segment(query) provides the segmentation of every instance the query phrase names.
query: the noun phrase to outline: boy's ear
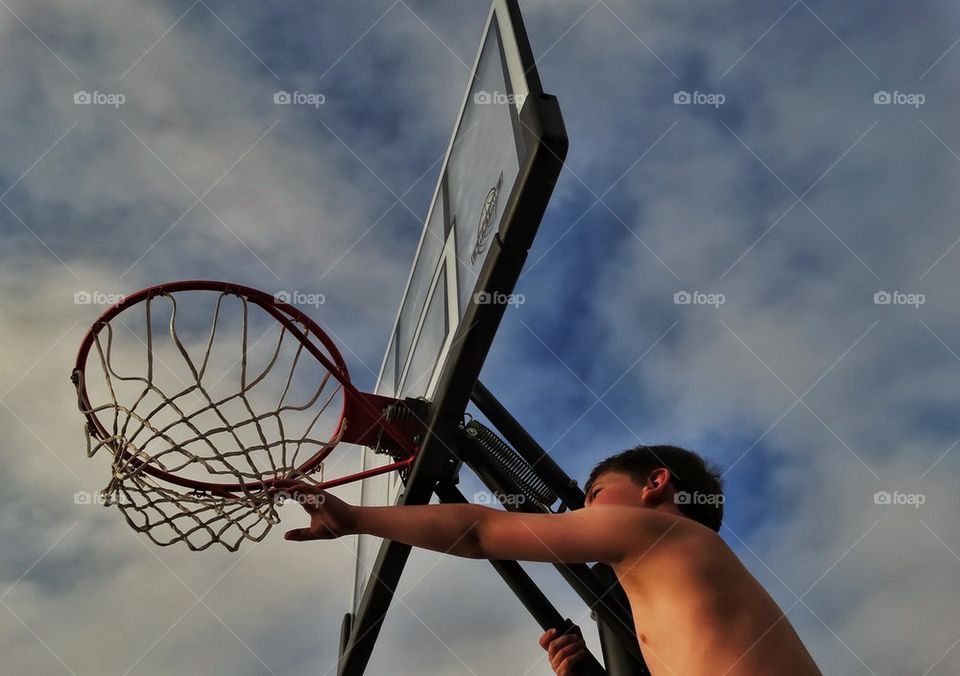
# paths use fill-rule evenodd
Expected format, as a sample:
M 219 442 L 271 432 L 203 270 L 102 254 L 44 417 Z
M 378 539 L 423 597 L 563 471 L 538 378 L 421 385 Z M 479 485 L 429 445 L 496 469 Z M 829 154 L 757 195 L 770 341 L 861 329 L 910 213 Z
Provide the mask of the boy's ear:
M 658 468 L 651 471 L 648 477 L 648 485 L 652 488 L 661 488 L 667 484 L 671 477 L 671 472 L 665 468 Z
M 648 476 L 644 488 L 645 496 L 656 501 L 662 499 L 671 478 L 671 474 L 669 470 L 665 468 L 658 468 L 651 471 Z

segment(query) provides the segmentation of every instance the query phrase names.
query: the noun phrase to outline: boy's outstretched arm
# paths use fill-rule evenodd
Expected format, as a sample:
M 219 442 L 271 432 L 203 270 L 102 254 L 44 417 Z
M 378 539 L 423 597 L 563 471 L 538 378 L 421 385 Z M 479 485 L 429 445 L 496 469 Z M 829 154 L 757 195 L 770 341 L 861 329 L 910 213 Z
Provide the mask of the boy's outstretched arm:
M 637 507 L 599 505 L 590 508 L 555 514 L 514 513 L 472 504 L 456 504 L 376 507 L 352 506 L 324 491 L 307 485 L 294 491 L 311 517 L 310 527 L 290 530 L 285 537 L 291 540 L 329 539 L 349 534 L 368 534 L 423 548 L 470 558 L 576 563 L 595 562 L 617 563 L 631 552 L 648 548 L 670 528 L 661 516 Z

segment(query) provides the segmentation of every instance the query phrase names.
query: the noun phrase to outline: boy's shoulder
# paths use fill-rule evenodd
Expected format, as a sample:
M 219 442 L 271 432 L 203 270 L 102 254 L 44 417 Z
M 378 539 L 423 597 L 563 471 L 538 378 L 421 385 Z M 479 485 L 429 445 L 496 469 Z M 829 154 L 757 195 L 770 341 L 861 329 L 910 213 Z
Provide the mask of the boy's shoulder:
M 624 538 L 635 540 L 645 552 L 655 547 L 661 550 L 674 549 L 679 546 L 688 547 L 708 546 L 724 542 L 717 533 L 689 517 L 644 507 L 637 507 L 626 505 L 597 505 L 586 508 L 593 512 L 589 524 L 594 527 L 601 526 L 610 529 Z
M 678 556 L 687 557 L 694 555 L 700 556 L 710 551 L 721 550 L 725 553 L 730 549 L 717 532 L 687 516 L 641 507 L 614 505 L 597 505 L 588 509 L 597 510 L 595 519 L 621 529 L 623 534 L 637 543 L 628 559 L 646 558 L 652 560 Z
M 593 505 L 585 509 L 595 510 L 596 519 L 624 524 L 631 523 L 646 530 L 658 531 L 665 534 L 670 533 L 676 536 L 682 535 L 697 538 L 715 539 L 719 538 L 718 534 L 709 528 L 687 516 L 650 508 L 626 505 L 605 505 Z

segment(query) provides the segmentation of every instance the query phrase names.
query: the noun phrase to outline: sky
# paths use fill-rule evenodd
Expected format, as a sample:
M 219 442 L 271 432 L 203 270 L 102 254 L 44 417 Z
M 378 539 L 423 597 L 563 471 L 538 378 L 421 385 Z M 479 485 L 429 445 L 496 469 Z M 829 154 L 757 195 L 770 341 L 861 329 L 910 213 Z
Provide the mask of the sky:
M 483 381 L 572 476 L 582 478 L 603 457 L 640 443 L 672 443 L 698 451 L 722 468 L 726 485 L 724 538 L 787 614 L 825 674 L 951 674 L 960 672 L 960 528 L 957 524 L 960 426 L 955 414 L 960 363 L 960 273 L 960 133 L 953 122 L 960 112 L 960 8 L 945 2 L 640 3 L 614 0 L 520 0 L 544 89 L 559 98 L 571 151 L 517 288 L 525 302 L 509 308 L 483 371 Z M 490 4 L 485 0 L 431 3 L 408 0 L 267 4 L 222 1 L 0 0 L 0 263 L 0 539 L 0 642 L 6 670 L 34 674 L 334 674 L 340 621 L 351 600 L 353 542 L 292 544 L 274 533 L 237 553 L 157 547 L 127 527 L 117 510 L 77 503 L 76 493 L 102 489 L 110 464 L 84 453 L 83 424 L 69 379 L 77 346 L 107 297 L 177 278 L 220 278 L 264 289 L 324 294 L 324 304 L 307 310 L 333 332 L 360 387 L 372 387 Z M 535 624 L 486 563 L 414 551 L 367 673 L 434 674 L 550 673 Z M 596 632 L 585 607 L 546 564 L 524 566 L 598 651 Z M 278 90 L 322 94 L 322 105 L 275 105 Z M 481 486 L 466 475 L 461 490 L 476 498 Z

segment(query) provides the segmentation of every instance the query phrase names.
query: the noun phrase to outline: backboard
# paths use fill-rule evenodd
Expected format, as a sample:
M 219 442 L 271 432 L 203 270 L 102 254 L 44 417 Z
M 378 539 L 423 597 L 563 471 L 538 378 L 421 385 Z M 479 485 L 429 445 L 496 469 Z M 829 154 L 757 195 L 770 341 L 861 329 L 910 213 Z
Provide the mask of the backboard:
M 554 97 L 543 94 L 516 0 L 495 0 L 488 16 L 482 40 L 442 166 L 374 391 L 390 397 L 423 397 L 430 403 L 430 423 L 419 455 L 430 457 L 447 452 L 434 429 L 438 421 L 461 417 L 505 307 L 514 300 L 510 296 L 562 166 L 567 144 L 562 122 Z M 370 536 L 358 536 L 352 612 L 359 610 L 367 581 L 376 570 L 381 541 Z M 366 505 L 389 505 L 403 501 L 405 485 L 396 471 L 364 480 L 359 503 Z M 364 448 L 363 470 L 388 463 L 392 459 Z M 405 484 L 409 484 L 427 461 L 420 456 Z M 430 490 L 420 491 L 414 501 L 429 501 Z

